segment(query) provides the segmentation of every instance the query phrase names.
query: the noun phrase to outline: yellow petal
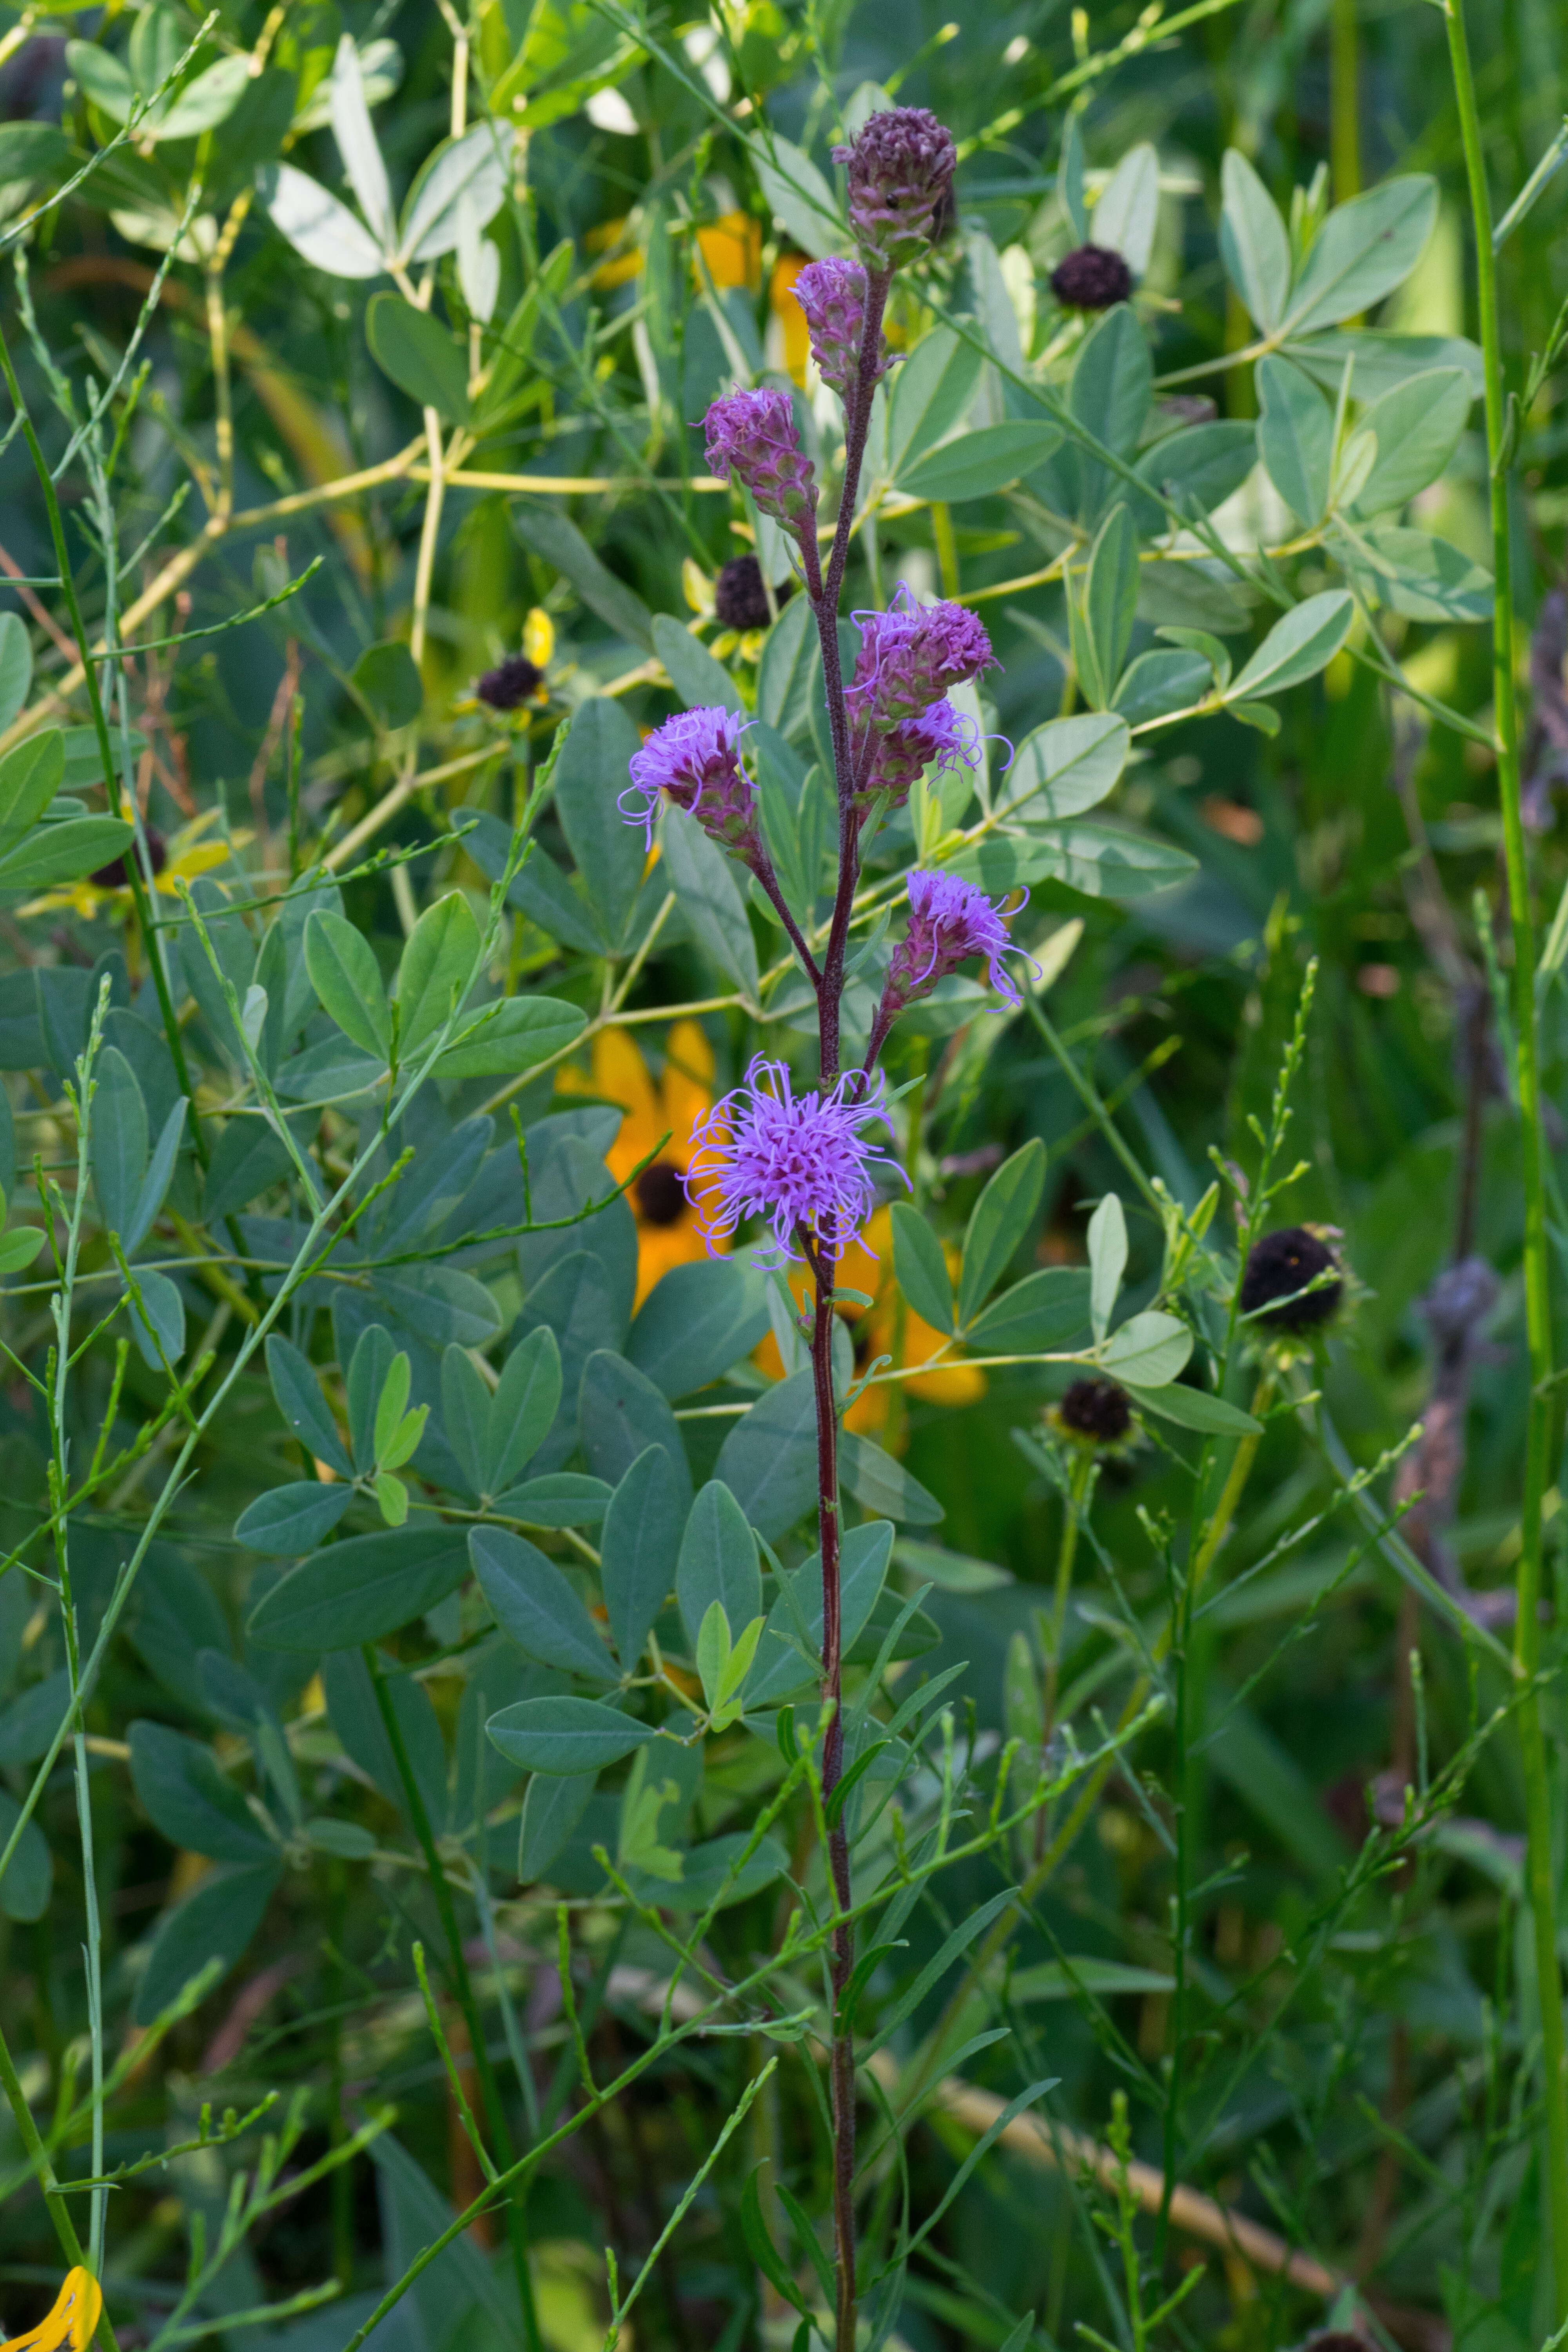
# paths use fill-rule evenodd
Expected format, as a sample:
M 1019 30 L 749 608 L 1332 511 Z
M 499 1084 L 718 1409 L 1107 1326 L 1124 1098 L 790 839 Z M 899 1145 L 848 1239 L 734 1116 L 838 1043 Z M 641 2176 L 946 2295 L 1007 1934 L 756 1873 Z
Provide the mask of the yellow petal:
M 715 610 L 713 583 L 689 555 L 683 560 L 682 572 L 683 591 L 689 608 L 694 614 L 710 618 Z
M 0 2345 L 0 2352 L 63 2352 L 68 2345 L 72 2352 L 84 2352 L 97 2326 L 102 2305 L 101 2290 L 83 2267 L 75 2267 L 67 2275 L 54 2305 L 40 2325 Z
M 619 1104 L 628 1114 L 648 1122 L 656 1117 L 658 1107 L 652 1080 L 644 1057 L 632 1036 L 623 1028 L 605 1028 L 595 1036 L 592 1056 L 593 1076 L 596 1091 L 607 1099 Z
M 536 607 L 530 610 L 525 619 L 522 633 L 522 650 L 526 658 L 537 668 L 542 670 L 547 667 L 553 655 L 555 639 L 552 623 L 549 615 L 542 609 Z
M 716 289 L 755 287 L 760 271 L 762 236 L 761 224 L 744 213 L 733 212 L 698 232 L 698 242 L 705 266 Z
M 805 313 L 794 294 L 795 284 L 806 262 L 805 255 L 791 254 L 781 256 L 773 267 L 769 291 L 770 307 L 783 330 L 784 365 L 795 381 L 804 387 L 811 339 Z
M 664 1124 L 672 1131 L 668 1155 L 684 1168 L 689 1162 L 694 1124 L 712 1108 L 713 1054 L 708 1040 L 697 1023 L 684 1020 L 673 1025 L 667 1041 L 667 1064 L 661 1088 Z

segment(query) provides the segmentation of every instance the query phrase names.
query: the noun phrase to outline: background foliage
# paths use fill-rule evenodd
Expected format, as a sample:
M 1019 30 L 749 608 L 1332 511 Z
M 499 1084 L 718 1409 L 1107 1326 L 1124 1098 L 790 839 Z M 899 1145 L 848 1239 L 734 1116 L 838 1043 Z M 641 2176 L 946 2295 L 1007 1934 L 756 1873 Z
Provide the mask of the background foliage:
M 809 1727 L 811 1399 L 787 1309 L 746 1251 L 710 1262 L 668 1175 L 694 1114 L 808 1024 L 761 895 L 678 818 L 650 866 L 616 820 L 638 730 L 694 702 L 752 711 L 768 841 L 803 919 L 817 903 L 832 822 L 805 597 L 690 423 L 735 377 L 805 382 L 802 257 L 839 248 L 832 143 L 889 99 L 933 108 L 960 143 L 954 234 L 906 281 L 847 605 L 885 603 L 898 583 L 973 602 L 1003 665 L 972 704 L 991 741 L 978 814 L 950 781 L 887 825 L 881 896 L 912 855 L 1034 893 L 1016 929 L 1043 967 L 1013 1015 L 952 981 L 900 1028 L 900 1144 L 922 1223 L 882 1216 L 844 1336 L 860 1372 L 891 1360 L 849 1411 L 863 1769 L 857 1868 L 973 1846 L 866 1935 L 867 2260 L 889 2266 L 868 2325 L 916 2351 L 952 2344 L 1277 2347 L 1332 2317 L 1404 2345 L 1542 2344 L 1557 2309 L 1544 2255 L 1541 2001 L 1511 1708 L 1524 1426 L 1521 1130 L 1486 622 L 1491 539 L 1470 226 L 1442 11 L 1255 1 L 1160 13 L 752 5 L 27 11 L 3 40 L 6 436 L 0 621 L 0 2256 L 9 2325 L 42 2308 L 76 2233 L 125 2346 L 223 2338 L 338 2352 L 484 2187 L 490 2163 L 561 2136 L 375 2328 L 427 2352 L 461 2341 L 740 2347 L 828 2305 L 819 1956 L 776 1957 L 795 1903 L 826 1900 L 796 1718 Z M 1568 740 L 1554 324 L 1563 184 L 1545 179 L 1500 250 L 1526 808 L 1542 913 L 1549 1147 L 1564 1103 L 1557 824 Z M 1116 1322 L 1175 1307 L 1198 1367 L 1127 1341 L 1121 1370 L 1164 1396 L 1127 1451 L 1090 1469 L 1043 1416 L 1090 1344 L 1089 1220 L 1119 1193 L 1128 1255 L 1108 1277 Z M 1226 1318 L 1239 1234 L 1279 1179 L 1270 1217 L 1340 1235 L 1352 1292 L 1324 1347 L 1262 1366 Z M 1499 216 L 1560 150 L 1563 26 L 1543 0 L 1475 14 L 1471 37 Z M 1054 263 L 1090 234 L 1139 281 L 1097 324 L 1062 311 Z M 783 609 L 738 625 L 713 609 L 727 562 L 754 547 Z M 1564 1787 L 1555 1629 L 1541 1703 L 1560 1829 Z M 987 1827 L 1005 1742 L 1039 1808 Z M 767 1620 L 743 1689 L 700 1643 Z M 797 404 L 825 480 L 837 460 L 834 404 Z M 1211 1604 L 1184 1616 L 1184 1565 L 1214 1536 Z M 1133 469 L 1146 498 L 1064 434 L 1058 405 Z

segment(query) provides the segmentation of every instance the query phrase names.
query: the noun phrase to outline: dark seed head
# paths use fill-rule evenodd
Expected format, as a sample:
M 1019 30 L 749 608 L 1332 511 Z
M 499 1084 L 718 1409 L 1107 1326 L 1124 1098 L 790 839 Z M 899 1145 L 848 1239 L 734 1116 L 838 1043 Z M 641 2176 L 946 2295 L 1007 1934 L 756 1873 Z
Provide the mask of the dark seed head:
M 1128 263 L 1119 252 L 1089 243 L 1067 254 L 1053 271 L 1050 281 L 1057 300 L 1065 308 L 1085 311 L 1102 311 L 1128 299 L 1132 290 L 1132 277 Z
M 100 887 L 109 888 L 125 887 L 130 879 L 125 857 L 121 856 L 112 859 L 90 875 L 91 882 Z M 146 825 L 145 832 L 151 868 L 154 876 L 162 871 L 166 862 L 166 851 L 163 837 L 153 826 Z
M 1272 1327 L 1295 1333 L 1330 1321 L 1341 1303 L 1343 1288 L 1334 1253 L 1325 1242 L 1307 1227 L 1292 1227 L 1268 1233 L 1254 1246 L 1247 1258 L 1240 1292 L 1242 1311 Z M 1335 1276 L 1314 1290 L 1306 1288 L 1316 1277 L 1331 1273 Z
M 1089 1376 L 1072 1382 L 1057 1408 L 1060 1423 L 1074 1433 L 1100 1444 L 1116 1444 L 1125 1438 L 1131 1426 L 1131 1406 L 1125 1391 L 1110 1380 Z
M 504 712 L 515 709 L 536 692 L 542 681 L 542 672 L 521 653 L 507 656 L 498 667 L 479 677 L 475 690 L 479 698 L 496 710 Z
M 724 563 L 715 582 L 715 608 L 718 620 L 726 627 L 744 632 L 768 627 L 771 617 L 760 563 L 755 554 L 742 554 Z
M 634 1186 L 638 1212 L 644 1223 L 661 1227 L 674 1225 L 689 1207 L 680 1171 L 670 1163 L 657 1160 L 640 1173 Z

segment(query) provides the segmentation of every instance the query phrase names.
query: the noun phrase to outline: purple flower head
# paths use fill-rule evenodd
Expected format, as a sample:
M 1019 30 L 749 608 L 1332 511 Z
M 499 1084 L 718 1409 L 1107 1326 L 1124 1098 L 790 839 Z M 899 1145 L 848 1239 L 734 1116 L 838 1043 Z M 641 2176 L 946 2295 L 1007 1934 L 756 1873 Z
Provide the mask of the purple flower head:
M 870 114 L 852 145 L 833 150 L 834 161 L 847 163 L 850 226 L 868 268 L 885 274 L 915 260 L 944 235 L 952 218 L 952 184 L 957 158 L 953 139 L 938 119 L 923 109 L 900 108 Z
M 658 727 L 629 761 L 630 784 L 618 798 L 625 823 L 642 825 L 649 846 L 661 793 L 693 817 L 717 842 L 750 864 L 760 850 L 754 789 L 739 759 L 739 739 L 746 729 L 723 707 L 702 707 L 677 714 Z
M 916 716 L 872 738 L 870 761 L 855 797 L 863 812 L 877 793 L 887 792 L 891 808 L 901 807 L 927 766 L 934 766 L 940 775 L 963 765 L 973 771 L 980 761 L 980 733 L 975 722 L 944 697 Z
M 885 730 L 921 717 L 954 687 L 996 665 L 987 632 L 977 616 L 960 604 L 944 600 L 922 608 L 902 583 L 888 611 L 855 614 L 861 631 L 861 643 L 847 698 L 855 721 Z
M 911 915 L 905 939 L 893 952 L 884 990 L 883 1007 L 892 1014 L 931 989 L 972 956 L 986 961 L 988 983 L 1011 1005 L 1016 1008 L 1023 1000 L 1002 959 L 1014 947 L 1005 925 L 1026 900 L 1006 916 L 978 889 L 953 874 L 919 870 L 910 873 L 906 883 Z
M 742 389 L 719 398 L 710 406 L 705 419 L 707 459 L 715 475 L 738 480 L 752 492 L 759 511 L 790 527 L 809 523 L 817 504 L 813 466 L 802 446 L 790 395 L 780 389 Z
M 875 1171 L 897 1170 L 895 1161 L 863 1132 L 870 1125 L 890 1128 L 881 1076 L 868 1087 L 859 1071 L 846 1072 L 827 1092 L 794 1093 L 788 1066 L 758 1055 L 747 1069 L 745 1082 L 698 1119 L 691 1133 L 692 1156 L 685 1180 L 689 1198 L 700 1213 L 699 1228 L 711 1251 L 717 1238 L 732 1236 L 746 1218 L 763 1216 L 771 1225 L 773 1263 L 802 1257 L 801 1233 L 838 1256 L 858 1235 L 876 1206 Z
M 823 380 L 847 399 L 857 381 L 866 320 L 868 284 L 866 269 L 859 262 L 831 256 L 805 267 L 795 282 L 794 293 L 808 321 L 813 354 Z M 887 362 L 879 333 L 875 374 L 878 378 L 886 372 Z

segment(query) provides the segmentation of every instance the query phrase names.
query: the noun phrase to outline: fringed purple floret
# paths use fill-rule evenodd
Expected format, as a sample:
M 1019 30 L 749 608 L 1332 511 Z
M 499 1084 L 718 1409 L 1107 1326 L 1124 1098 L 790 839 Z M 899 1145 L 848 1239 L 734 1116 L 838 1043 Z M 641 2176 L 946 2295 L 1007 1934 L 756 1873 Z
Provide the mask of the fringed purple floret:
M 1015 950 L 1005 926 L 1027 900 L 1005 913 L 974 887 L 952 873 L 916 870 L 908 875 L 907 888 L 910 912 L 907 934 L 891 957 L 883 999 L 884 1009 L 892 1016 L 974 956 L 985 961 L 988 983 L 1015 1009 L 1022 1003 L 1022 997 L 1002 958 Z M 1037 975 L 1040 966 L 1026 955 Z
M 997 665 L 987 633 L 978 617 L 963 605 L 944 600 L 929 606 L 920 606 L 906 584 L 900 584 L 888 611 L 854 614 L 861 632 L 861 643 L 847 699 L 853 721 L 885 730 L 921 717 L 954 687 Z
M 886 792 L 890 808 L 900 808 L 927 766 L 934 766 L 940 775 L 951 772 L 961 765 L 973 770 L 979 766 L 981 737 L 976 722 L 943 698 L 915 717 L 873 738 L 869 763 L 856 790 L 856 803 L 864 811 L 877 793 Z
M 759 852 L 755 789 L 740 762 L 739 741 L 746 727 L 723 707 L 702 707 L 675 715 L 658 729 L 629 761 L 631 782 L 617 800 L 626 823 L 642 825 L 649 847 L 662 793 L 681 809 L 693 815 L 702 829 L 727 849 L 752 865 Z
M 858 262 L 831 256 L 805 266 L 795 282 L 794 293 L 808 321 L 813 355 L 823 380 L 847 399 L 857 382 L 865 328 L 868 289 L 866 268 Z M 875 366 L 875 378 L 886 373 L 886 352 L 879 347 Z
M 813 466 L 802 445 L 790 394 L 779 389 L 762 387 L 736 391 L 711 403 L 705 418 L 707 460 L 720 478 L 735 478 L 751 491 L 760 512 L 793 528 L 810 521 L 817 504 Z
M 801 1234 L 837 1257 L 856 1237 L 873 1213 L 877 1172 L 889 1171 L 906 1181 L 892 1158 L 869 1139 L 864 1129 L 879 1124 L 891 1131 L 881 1076 L 869 1086 L 858 1072 L 846 1072 L 825 1096 L 815 1090 L 795 1095 L 787 1065 L 758 1055 L 747 1069 L 745 1082 L 716 1104 L 693 1128 L 686 1188 L 710 1250 L 752 1217 L 766 1218 L 771 1229 L 770 1255 L 773 1264 L 802 1257 Z
M 952 218 L 952 184 L 958 156 L 952 135 L 934 115 L 922 109 L 899 108 L 870 114 L 852 145 L 833 150 L 834 160 L 847 164 L 848 221 L 868 268 L 888 273 L 914 261 L 946 233 Z

